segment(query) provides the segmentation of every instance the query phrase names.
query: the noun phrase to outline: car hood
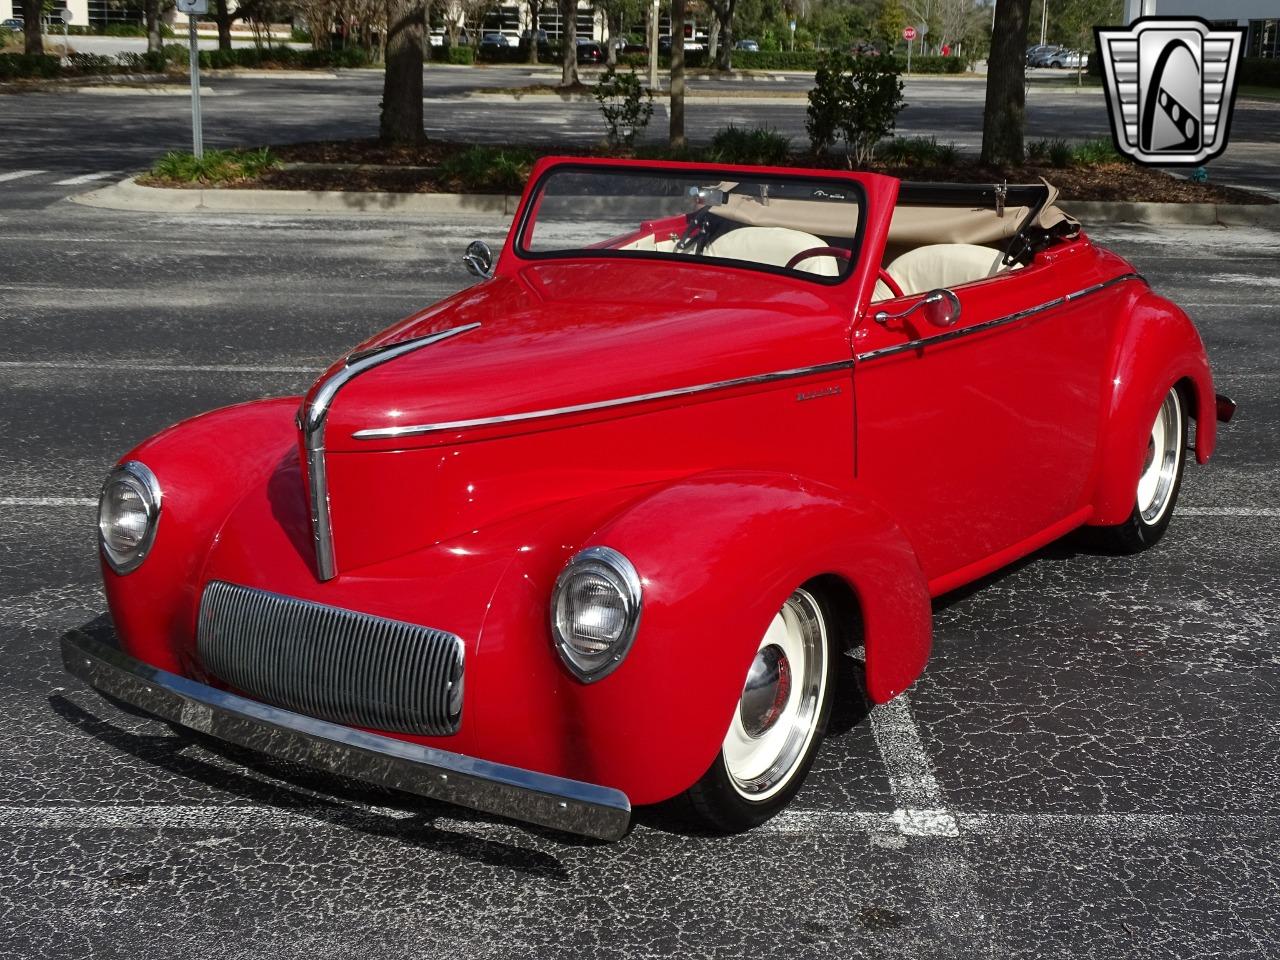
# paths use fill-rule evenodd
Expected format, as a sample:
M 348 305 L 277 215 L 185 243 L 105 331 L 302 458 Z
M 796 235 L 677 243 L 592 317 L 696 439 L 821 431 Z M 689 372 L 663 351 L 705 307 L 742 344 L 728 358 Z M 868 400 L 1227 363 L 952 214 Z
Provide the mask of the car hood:
M 544 262 L 473 286 L 400 323 L 360 346 L 367 351 L 463 326 L 479 325 L 377 365 L 347 383 L 331 401 L 324 442 L 329 451 L 366 451 L 440 445 L 459 440 L 471 421 L 517 416 L 517 423 L 530 424 L 526 414 L 592 404 L 849 359 L 847 331 L 852 312 L 847 286 L 830 286 L 748 270 L 654 261 L 604 261 Z M 386 439 L 359 437 L 362 432 L 458 423 L 448 429 L 412 430 Z M 311 390 L 310 398 L 345 361 L 335 365 Z

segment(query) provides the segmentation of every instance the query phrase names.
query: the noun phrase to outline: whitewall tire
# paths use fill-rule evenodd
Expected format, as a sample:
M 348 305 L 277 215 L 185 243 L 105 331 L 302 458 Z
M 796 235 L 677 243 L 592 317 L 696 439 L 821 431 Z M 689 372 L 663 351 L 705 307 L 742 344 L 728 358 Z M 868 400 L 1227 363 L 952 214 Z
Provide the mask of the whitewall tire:
M 811 766 L 830 714 L 835 670 L 831 618 L 819 596 L 801 587 L 788 597 L 761 637 L 720 751 L 707 773 L 688 793 L 696 814 L 712 828 L 733 832 L 744 830 L 764 822 L 784 807 L 799 788 Z

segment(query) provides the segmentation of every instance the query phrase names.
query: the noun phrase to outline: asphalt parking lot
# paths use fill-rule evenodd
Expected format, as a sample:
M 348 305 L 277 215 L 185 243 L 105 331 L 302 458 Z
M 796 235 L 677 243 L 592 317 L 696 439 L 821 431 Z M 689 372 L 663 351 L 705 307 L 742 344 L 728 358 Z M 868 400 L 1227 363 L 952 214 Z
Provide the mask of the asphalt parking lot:
M 662 957 L 1263 957 L 1280 955 L 1280 416 L 1276 307 L 1280 234 L 1254 229 L 1115 227 L 1093 230 L 1198 320 L 1222 389 L 1242 405 L 1208 468 L 1189 467 L 1176 517 L 1163 543 L 1137 558 L 1098 557 L 1064 542 L 936 604 L 936 651 L 924 678 L 904 697 L 868 715 L 847 699 L 806 786 L 790 810 L 765 828 L 733 838 L 694 836 L 663 812 L 643 811 L 635 831 L 613 846 L 580 842 L 326 777 L 122 713 L 62 674 L 56 637 L 102 611 L 93 532 L 96 489 L 107 467 L 137 440 L 181 418 L 221 404 L 302 390 L 331 358 L 371 332 L 468 282 L 457 259 L 467 239 L 502 240 L 502 222 L 312 217 L 177 217 L 97 211 L 54 200 L 71 189 L 0 182 L 0 271 L 0 456 L 0 657 L 0 955 L 7 957 Z

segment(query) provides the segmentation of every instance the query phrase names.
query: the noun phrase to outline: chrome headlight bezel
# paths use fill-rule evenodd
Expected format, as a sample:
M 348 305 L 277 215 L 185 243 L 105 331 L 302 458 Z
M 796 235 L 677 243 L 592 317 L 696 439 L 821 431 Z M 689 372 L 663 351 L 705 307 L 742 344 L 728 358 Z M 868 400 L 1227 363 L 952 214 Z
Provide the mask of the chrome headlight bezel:
M 595 546 L 575 554 L 557 578 L 551 597 L 550 611 L 551 629 L 557 651 L 568 669 L 582 682 L 591 683 L 602 679 L 620 666 L 632 646 L 639 626 L 643 597 L 643 587 L 636 569 L 622 553 L 608 546 Z M 619 636 L 600 652 L 589 653 L 579 649 L 565 633 L 567 617 L 563 602 L 575 579 L 585 576 L 595 577 L 612 587 L 623 607 L 623 623 Z
M 101 488 L 98 510 L 98 540 L 101 553 L 112 570 L 119 575 L 127 574 L 138 568 L 149 554 L 154 543 L 162 505 L 162 492 L 156 476 L 144 463 L 132 460 L 117 465 L 108 475 Z M 136 495 L 143 506 L 145 514 L 145 526 L 142 536 L 135 547 L 128 551 L 120 551 L 111 545 L 105 533 L 104 507 L 108 496 L 115 488 L 122 485 L 128 487 Z

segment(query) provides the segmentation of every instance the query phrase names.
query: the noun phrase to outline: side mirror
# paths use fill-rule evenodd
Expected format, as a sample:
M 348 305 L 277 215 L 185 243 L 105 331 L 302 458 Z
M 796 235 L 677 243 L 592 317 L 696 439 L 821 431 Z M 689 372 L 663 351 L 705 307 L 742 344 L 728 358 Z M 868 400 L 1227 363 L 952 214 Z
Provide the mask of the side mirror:
M 469 272 L 475 276 L 484 279 L 493 277 L 493 255 L 487 244 L 480 240 L 476 240 L 467 245 L 463 260 Z
M 948 328 L 957 322 L 961 314 L 961 306 L 958 296 L 949 289 L 934 289 L 899 314 L 891 314 L 883 310 L 876 313 L 873 318 L 878 323 L 883 324 L 892 319 L 904 319 L 920 311 L 931 325 Z

